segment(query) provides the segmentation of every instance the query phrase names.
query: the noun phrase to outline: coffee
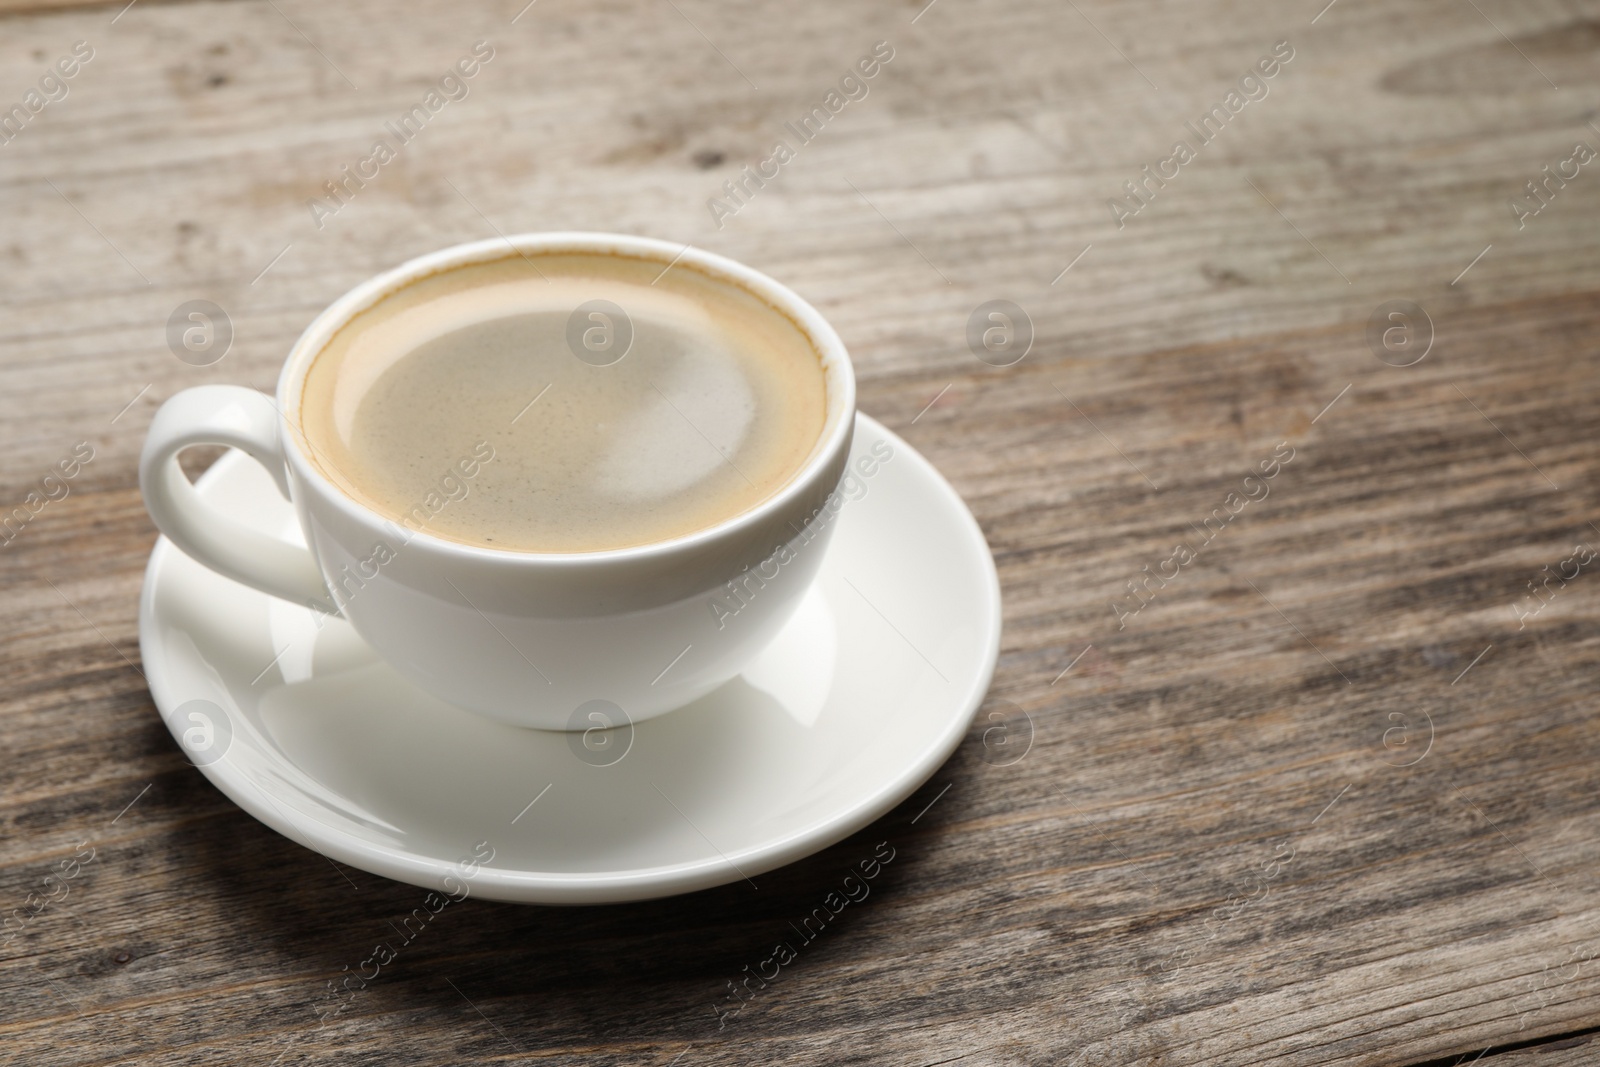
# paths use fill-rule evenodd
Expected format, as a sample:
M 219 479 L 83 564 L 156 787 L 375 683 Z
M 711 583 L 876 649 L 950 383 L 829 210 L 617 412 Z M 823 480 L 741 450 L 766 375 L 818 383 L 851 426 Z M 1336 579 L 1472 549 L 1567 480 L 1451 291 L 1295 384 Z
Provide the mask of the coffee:
M 327 477 L 356 500 L 397 523 L 459 543 L 516 551 L 572 553 L 633 547 L 683 536 L 746 512 L 777 492 L 802 469 L 823 433 L 827 402 L 824 370 L 815 345 L 793 320 L 745 288 L 686 265 L 604 253 L 539 253 L 453 268 L 403 286 L 344 324 L 315 358 L 303 385 L 298 424 L 307 453 Z

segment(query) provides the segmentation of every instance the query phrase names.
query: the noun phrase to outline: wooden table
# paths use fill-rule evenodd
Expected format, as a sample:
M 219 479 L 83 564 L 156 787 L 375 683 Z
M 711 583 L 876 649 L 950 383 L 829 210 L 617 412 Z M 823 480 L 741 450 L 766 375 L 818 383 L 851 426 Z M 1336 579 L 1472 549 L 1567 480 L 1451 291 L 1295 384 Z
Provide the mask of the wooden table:
M 19 909 L 76 855 L 78 876 L 0 952 L 0 1060 L 22 1064 L 1251 1064 L 1582 1065 L 1600 1056 L 1600 803 L 1600 560 L 1600 389 L 1600 165 L 1573 161 L 1575 144 L 1600 149 L 1600 8 L 1582 3 L 956 1 L 814 5 L 467 0 L 461 3 L 2 0 L 0 106 L 26 112 L 0 153 L 3 509 L 25 508 L 0 554 L 5 639 L 0 711 L 0 904 Z M 993 692 L 961 750 L 914 798 L 869 830 L 763 881 L 643 905 L 561 910 L 469 902 L 322 1026 L 327 986 L 416 904 L 417 890 L 325 861 L 245 816 L 187 764 L 155 713 L 138 662 L 135 601 L 154 532 L 136 492 L 135 456 L 157 403 L 198 382 L 270 386 L 290 342 L 319 309 L 356 282 L 411 255 L 497 232 L 596 228 L 658 235 L 734 256 L 785 280 L 829 315 L 855 354 L 863 407 L 923 449 L 964 495 L 990 539 L 1005 590 L 1005 633 Z M 718 1017 L 732 981 L 882 841 L 896 853 L 874 890 L 736 1015 Z M 364 187 L 309 208 L 482 39 L 494 55 Z M 191 299 L 219 304 L 233 332 L 225 357 L 174 357 L 167 319 Z M 807 142 L 789 132 L 882 40 L 891 58 Z M 1010 349 L 968 345 L 969 319 L 991 299 L 1020 306 Z M 736 201 L 723 190 L 781 141 L 794 157 Z M 41 91 L 36 115 L 24 96 L 82 41 L 93 56 Z M 76 447 L 93 451 L 69 480 L 41 482 Z

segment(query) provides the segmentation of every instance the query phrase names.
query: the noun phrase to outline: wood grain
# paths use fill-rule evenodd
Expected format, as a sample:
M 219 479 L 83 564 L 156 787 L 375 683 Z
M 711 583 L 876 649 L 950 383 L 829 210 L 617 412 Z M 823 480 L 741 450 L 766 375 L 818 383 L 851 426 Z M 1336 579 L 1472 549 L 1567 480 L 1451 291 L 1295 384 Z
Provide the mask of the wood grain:
M 1583 141 L 1600 148 L 1600 15 L 1591 4 L 1102 4 L 983 0 L 857 5 L 429 4 L 141 3 L 0 16 L 0 103 L 16 101 L 79 39 L 96 57 L 0 151 L 0 505 L 10 510 L 80 441 L 96 458 L 0 552 L 6 686 L 0 697 L 0 901 L 17 908 L 84 842 L 96 858 L 0 955 L 0 1050 L 27 1065 L 264 1063 L 1342 1064 L 1579 1065 L 1600 1025 L 1600 906 L 1588 876 L 1599 859 L 1600 576 L 1586 568 L 1528 620 L 1513 608 L 1581 542 L 1600 548 L 1599 175 L 1586 166 L 1520 229 L 1506 203 Z M 861 405 L 929 455 L 973 507 L 1001 568 L 1006 626 L 995 687 L 965 745 L 915 798 L 870 829 L 763 882 L 635 906 L 556 910 L 468 902 L 446 912 L 387 973 L 323 1026 L 328 987 L 416 904 L 420 891 L 332 864 L 244 816 L 185 763 L 156 715 L 139 669 L 135 603 L 154 532 L 137 497 L 135 457 L 156 404 L 186 386 L 219 380 L 269 388 L 292 340 L 321 307 L 375 270 L 459 240 L 557 227 L 650 233 L 735 256 L 791 284 L 835 322 L 857 361 Z M 306 205 L 480 38 L 496 57 L 402 154 L 320 230 Z M 868 901 L 847 910 L 782 976 L 719 1027 L 728 984 L 881 840 L 897 851 Z M 882 39 L 896 56 L 852 103 L 720 229 L 705 205 Z M 1253 101 L 1119 229 L 1106 206 L 1282 39 L 1296 54 Z M 973 309 L 999 297 L 1023 306 L 1037 335 L 1025 360 L 1003 369 L 976 360 L 965 339 Z M 235 330 L 227 356 L 203 368 L 175 359 L 164 336 L 171 311 L 191 298 L 216 301 Z M 1426 359 L 1404 368 L 1374 358 L 1367 320 L 1393 299 L 1421 304 L 1435 333 Z M 1207 542 L 1204 523 L 1283 444 L 1294 457 Z M 1006 765 L 983 742 L 992 712 L 1033 733 L 1026 757 Z M 1127 582 L 1159 569 L 1182 541 L 1197 554 L 1131 615 Z

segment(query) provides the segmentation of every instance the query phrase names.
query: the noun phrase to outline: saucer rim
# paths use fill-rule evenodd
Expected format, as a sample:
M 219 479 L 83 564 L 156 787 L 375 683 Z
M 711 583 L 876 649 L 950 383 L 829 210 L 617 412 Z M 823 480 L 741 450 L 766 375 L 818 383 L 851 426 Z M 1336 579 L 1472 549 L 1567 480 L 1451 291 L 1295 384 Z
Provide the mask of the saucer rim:
M 771 871 L 830 847 L 885 816 L 929 780 L 957 749 L 988 691 L 997 665 L 1002 627 L 1002 605 L 997 569 L 981 528 L 960 495 L 923 454 L 870 415 L 857 411 L 857 431 L 879 432 L 921 469 L 933 492 L 943 497 L 986 578 L 980 622 L 985 649 L 967 690 L 952 704 L 965 710 L 952 715 L 919 755 L 905 764 L 876 790 L 843 811 L 738 852 L 646 868 L 605 872 L 545 872 L 480 866 L 469 882 L 472 896 L 517 903 L 585 905 L 654 899 L 712 888 Z M 283 813 L 267 790 L 224 759 L 197 767 L 210 783 L 252 817 L 295 843 L 371 873 L 424 888 L 436 888 L 447 875 L 459 876 L 456 862 L 369 841 L 315 819 Z M 162 535 L 153 548 L 143 576 L 139 607 L 140 652 L 152 699 L 164 725 L 171 729 L 161 711 L 178 703 L 157 636 L 154 601 L 159 574 L 174 546 Z M 254 462 L 242 454 L 229 451 L 196 480 L 200 493 L 239 463 Z

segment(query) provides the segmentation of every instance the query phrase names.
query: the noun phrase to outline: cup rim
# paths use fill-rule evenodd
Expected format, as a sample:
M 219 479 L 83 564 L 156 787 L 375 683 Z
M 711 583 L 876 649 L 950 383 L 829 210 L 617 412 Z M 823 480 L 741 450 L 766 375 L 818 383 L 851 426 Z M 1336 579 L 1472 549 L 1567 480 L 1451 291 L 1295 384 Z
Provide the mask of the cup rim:
M 665 267 L 685 265 L 750 292 L 795 324 L 809 340 L 820 358 L 825 379 L 826 411 L 824 425 L 805 463 L 775 492 L 747 510 L 686 534 L 640 545 L 583 552 L 530 551 L 473 545 L 407 527 L 406 547 L 422 545 L 441 553 L 498 562 L 576 567 L 651 560 L 701 548 L 759 526 L 812 490 L 816 478 L 848 447 L 854 424 L 856 389 L 852 363 L 842 340 L 820 312 L 793 290 L 760 271 L 713 252 L 654 238 L 591 231 L 555 231 L 516 234 L 455 245 L 410 259 L 355 286 L 318 313 L 295 342 L 281 370 L 276 390 L 284 451 L 298 475 L 351 518 L 378 527 L 397 523 L 349 495 L 305 455 L 299 419 L 303 383 L 311 364 L 337 330 L 396 290 L 430 275 L 476 263 L 491 262 L 516 255 L 579 252 L 623 255 L 657 261 Z

